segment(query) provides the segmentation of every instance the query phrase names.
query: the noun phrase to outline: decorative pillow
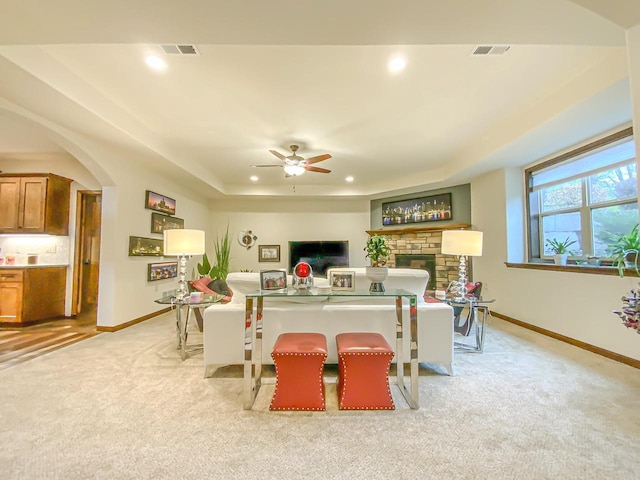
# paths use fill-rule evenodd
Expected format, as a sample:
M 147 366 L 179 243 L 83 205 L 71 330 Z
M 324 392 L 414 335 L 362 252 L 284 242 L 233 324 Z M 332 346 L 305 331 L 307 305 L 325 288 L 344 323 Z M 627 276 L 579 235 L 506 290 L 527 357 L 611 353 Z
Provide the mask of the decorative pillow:
M 209 283 L 213 282 L 210 277 L 204 276 L 199 279 L 192 282 L 193 288 L 201 292 L 209 294 L 213 294 L 217 293 L 209 288 Z
M 190 283 L 190 286 L 196 290 L 208 294 L 222 295 L 224 297 L 220 300 L 224 303 L 230 302 L 233 295 L 233 293 L 223 280 L 218 279 L 212 280 L 207 275 L 197 280 Z
M 476 297 L 480 297 L 482 288 L 482 282 L 467 282 L 466 287 L 468 296 L 469 295 L 473 295 Z
M 208 284 L 208 288 L 222 295 L 230 295 L 229 287 L 225 281 L 219 278 L 217 278 L 213 280 Z

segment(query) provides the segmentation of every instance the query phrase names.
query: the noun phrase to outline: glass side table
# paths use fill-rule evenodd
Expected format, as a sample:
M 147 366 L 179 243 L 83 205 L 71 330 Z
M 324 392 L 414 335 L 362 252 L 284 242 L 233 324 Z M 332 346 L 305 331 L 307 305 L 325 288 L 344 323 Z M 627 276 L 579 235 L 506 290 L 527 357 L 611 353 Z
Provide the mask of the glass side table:
M 454 308 L 455 321 L 454 322 L 454 332 L 469 339 L 475 331 L 475 341 L 471 343 L 460 341 L 454 341 L 454 346 L 457 351 L 469 351 L 482 353 L 484 348 L 485 331 L 487 316 L 489 313 L 489 304 L 493 303 L 496 299 L 488 299 L 481 297 L 469 296 L 459 299 L 448 297 L 443 300 Z M 465 309 L 467 309 L 467 314 L 465 315 Z
M 201 331 L 202 319 L 202 309 L 212 305 L 218 302 L 223 297 L 209 294 L 204 296 L 202 301 L 191 303 L 188 296 L 184 299 L 179 299 L 174 296 L 168 296 L 155 300 L 156 304 L 169 305 L 176 310 L 176 324 L 177 348 L 180 352 L 181 358 L 183 361 L 190 356 L 199 353 L 203 351 L 203 345 L 199 344 L 187 345 L 189 320 L 193 310 L 198 322 Z M 186 315 L 183 316 L 182 311 L 183 307 L 186 308 Z

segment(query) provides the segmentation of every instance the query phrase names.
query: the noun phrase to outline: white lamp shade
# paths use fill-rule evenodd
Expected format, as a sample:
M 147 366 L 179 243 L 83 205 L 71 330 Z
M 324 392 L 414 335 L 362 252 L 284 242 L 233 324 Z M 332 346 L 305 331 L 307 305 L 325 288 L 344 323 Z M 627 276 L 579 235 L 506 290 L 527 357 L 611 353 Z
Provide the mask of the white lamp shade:
M 482 256 L 483 236 L 483 232 L 467 230 L 445 230 L 442 234 L 441 252 L 444 254 L 454 255 L 477 256 Z
M 205 253 L 205 232 L 200 230 L 184 229 L 172 229 L 168 230 L 164 230 L 164 254 L 168 256 L 193 255 L 199 255 Z

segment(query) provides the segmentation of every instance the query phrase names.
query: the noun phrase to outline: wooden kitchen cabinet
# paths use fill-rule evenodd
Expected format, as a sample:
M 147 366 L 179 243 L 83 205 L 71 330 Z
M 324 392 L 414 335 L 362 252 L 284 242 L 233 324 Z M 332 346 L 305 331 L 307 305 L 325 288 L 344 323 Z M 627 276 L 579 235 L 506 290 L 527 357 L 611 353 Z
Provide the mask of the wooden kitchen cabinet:
M 22 318 L 23 274 L 21 270 L 2 270 L 0 273 L 0 322 L 7 323 L 19 323 Z
M 10 269 L 6 268 L 0 269 L 0 324 L 25 325 L 47 319 L 64 316 L 65 310 L 66 267 L 39 267 L 23 268 L 18 267 Z
M 0 179 L 0 233 L 23 233 L 27 234 L 40 233 L 46 233 L 56 235 L 67 235 L 69 222 L 70 180 L 66 178 L 51 174 L 1 174 Z

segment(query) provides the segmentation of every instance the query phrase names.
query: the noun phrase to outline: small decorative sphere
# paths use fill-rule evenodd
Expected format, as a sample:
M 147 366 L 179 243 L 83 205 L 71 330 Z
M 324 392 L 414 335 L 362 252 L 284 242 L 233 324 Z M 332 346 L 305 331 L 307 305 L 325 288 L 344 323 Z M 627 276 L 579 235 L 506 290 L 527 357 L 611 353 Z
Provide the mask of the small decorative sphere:
M 297 264 L 295 268 L 295 275 L 301 278 L 305 278 L 309 276 L 311 272 L 311 266 L 307 263 L 302 262 Z

